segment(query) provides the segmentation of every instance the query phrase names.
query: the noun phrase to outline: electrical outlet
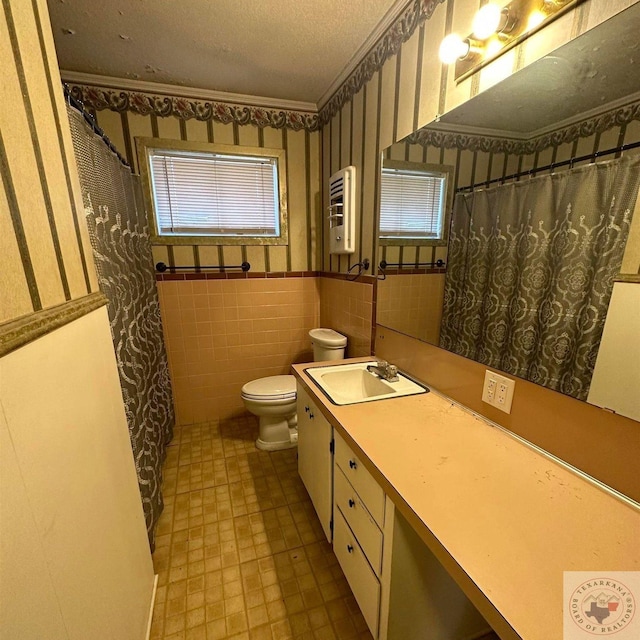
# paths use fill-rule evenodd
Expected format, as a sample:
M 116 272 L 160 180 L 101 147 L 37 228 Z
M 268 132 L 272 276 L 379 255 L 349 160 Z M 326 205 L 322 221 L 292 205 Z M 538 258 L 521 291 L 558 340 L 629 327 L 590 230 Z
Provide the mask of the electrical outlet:
M 482 398 L 483 401 L 507 413 L 510 413 L 514 391 L 515 381 L 489 370 L 486 370 Z
M 482 400 L 490 404 L 494 403 L 497 386 L 497 381 L 494 373 L 486 369 L 483 391 Z

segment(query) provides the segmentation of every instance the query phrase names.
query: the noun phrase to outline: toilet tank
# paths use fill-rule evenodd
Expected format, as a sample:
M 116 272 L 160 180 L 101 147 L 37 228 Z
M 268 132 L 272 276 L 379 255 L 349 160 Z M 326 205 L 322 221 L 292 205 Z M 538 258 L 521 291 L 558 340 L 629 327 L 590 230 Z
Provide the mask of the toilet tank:
M 312 343 L 314 355 L 314 361 L 337 360 L 344 359 L 345 351 L 347 343 L 347 338 L 341 334 L 331 329 L 323 328 L 317 328 L 311 330 L 309 334 Z

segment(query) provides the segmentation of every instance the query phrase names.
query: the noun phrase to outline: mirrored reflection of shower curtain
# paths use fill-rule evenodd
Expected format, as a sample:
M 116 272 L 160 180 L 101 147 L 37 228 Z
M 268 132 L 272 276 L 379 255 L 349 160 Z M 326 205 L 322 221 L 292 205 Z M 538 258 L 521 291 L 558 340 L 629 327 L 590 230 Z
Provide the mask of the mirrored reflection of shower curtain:
M 104 142 L 88 126 L 79 112 L 69 106 L 68 111 L 83 198 L 83 203 L 101 290 L 108 299 L 108 310 L 122 392 L 150 544 L 153 550 L 155 525 L 163 507 L 161 488 L 163 463 L 167 444 L 171 440 L 174 421 L 173 401 L 162 329 L 147 220 L 140 195 L 139 179 L 123 166 Z
M 541 176 L 484 190 L 456 194 L 451 231 L 440 347 L 489 366 L 586 401 L 615 277 L 619 272 L 640 182 L 640 156 L 583 166 L 565 172 Z

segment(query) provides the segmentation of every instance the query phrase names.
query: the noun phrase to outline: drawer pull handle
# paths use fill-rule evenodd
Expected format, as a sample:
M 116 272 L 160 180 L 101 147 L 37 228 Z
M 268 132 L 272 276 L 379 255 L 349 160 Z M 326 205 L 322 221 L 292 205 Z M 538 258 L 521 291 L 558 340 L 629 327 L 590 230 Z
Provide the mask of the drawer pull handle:
M 353 499 L 349 499 L 348 502 L 350 508 L 354 508 L 355 506 L 355 501 Z
M 309 412 L 309 406 L 305 406 L 304 408 L 305 412 Z
M 355 469 L 357 468 L 357 464 L 355 460 L 349 460 L 349 466 L 351 469 Z
M 348 553 L 353 553 L 354 547 L 348 543 L 347 548 Z
M 309 414 L 309 418 L 312 419 L 314 419 L 314 414 L 310 412 Z

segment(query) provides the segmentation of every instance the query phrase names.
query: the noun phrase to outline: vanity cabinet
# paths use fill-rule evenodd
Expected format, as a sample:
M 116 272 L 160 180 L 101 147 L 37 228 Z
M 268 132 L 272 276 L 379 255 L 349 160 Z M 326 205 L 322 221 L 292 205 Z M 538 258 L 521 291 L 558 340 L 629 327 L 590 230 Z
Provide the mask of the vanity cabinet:
M 334 551 L 371 632 L 374 638 L 379 638 L 380 612 L 382 592 L 382 562 L 384 542 L 385 504 L 385 493 L 358 457 L 336 431 L 334 437 L 335 456 L 334 461 Z
M 332 539 L 331 527 L 333 503 L 332 492 L 333 465 L 332 444 L 332 427 L 303 387 L 298 383 L 297 388 L 298 442 L 298 472 L 308 492 L 321 523 L 328 541 Z
M 378 640 L 470 640 L 490 631 L 490 627 L 398 511 L 382 488 L 338 432 L 334 430 L 335 449 L 334 468 L 334 551 L 373 637 Z
M 586 558 L 599 558 L 598 565 L 628 572 L 640 569 L 637 536 L 640 516 L 636 507 L 604 487 L 453 402 L 436 392 L 342 406 L 333 404 L 306 371 L 314 365 L 302 364 L 292 367 L 303 388 L 300 409 L 303 432 L 306 422 L 304 406 L 319 408 L 330 423 L 323 443 L 308 453 L 325 456 L 326 486 L 330 486 L 328 469 L 333 468 L 334 551 L 375 640 L 479 640 L 493 629 L 503 640 L 546 640 L 563 637 L 562 576 L 567 567 L 582 568 Z M 335 438 L 333 459 L 327 454 L 330 428 Z M 594 518 L 593 513 L 607 513 L 607 518 Z M 306 447 L 303 433 L 302 472 Z

